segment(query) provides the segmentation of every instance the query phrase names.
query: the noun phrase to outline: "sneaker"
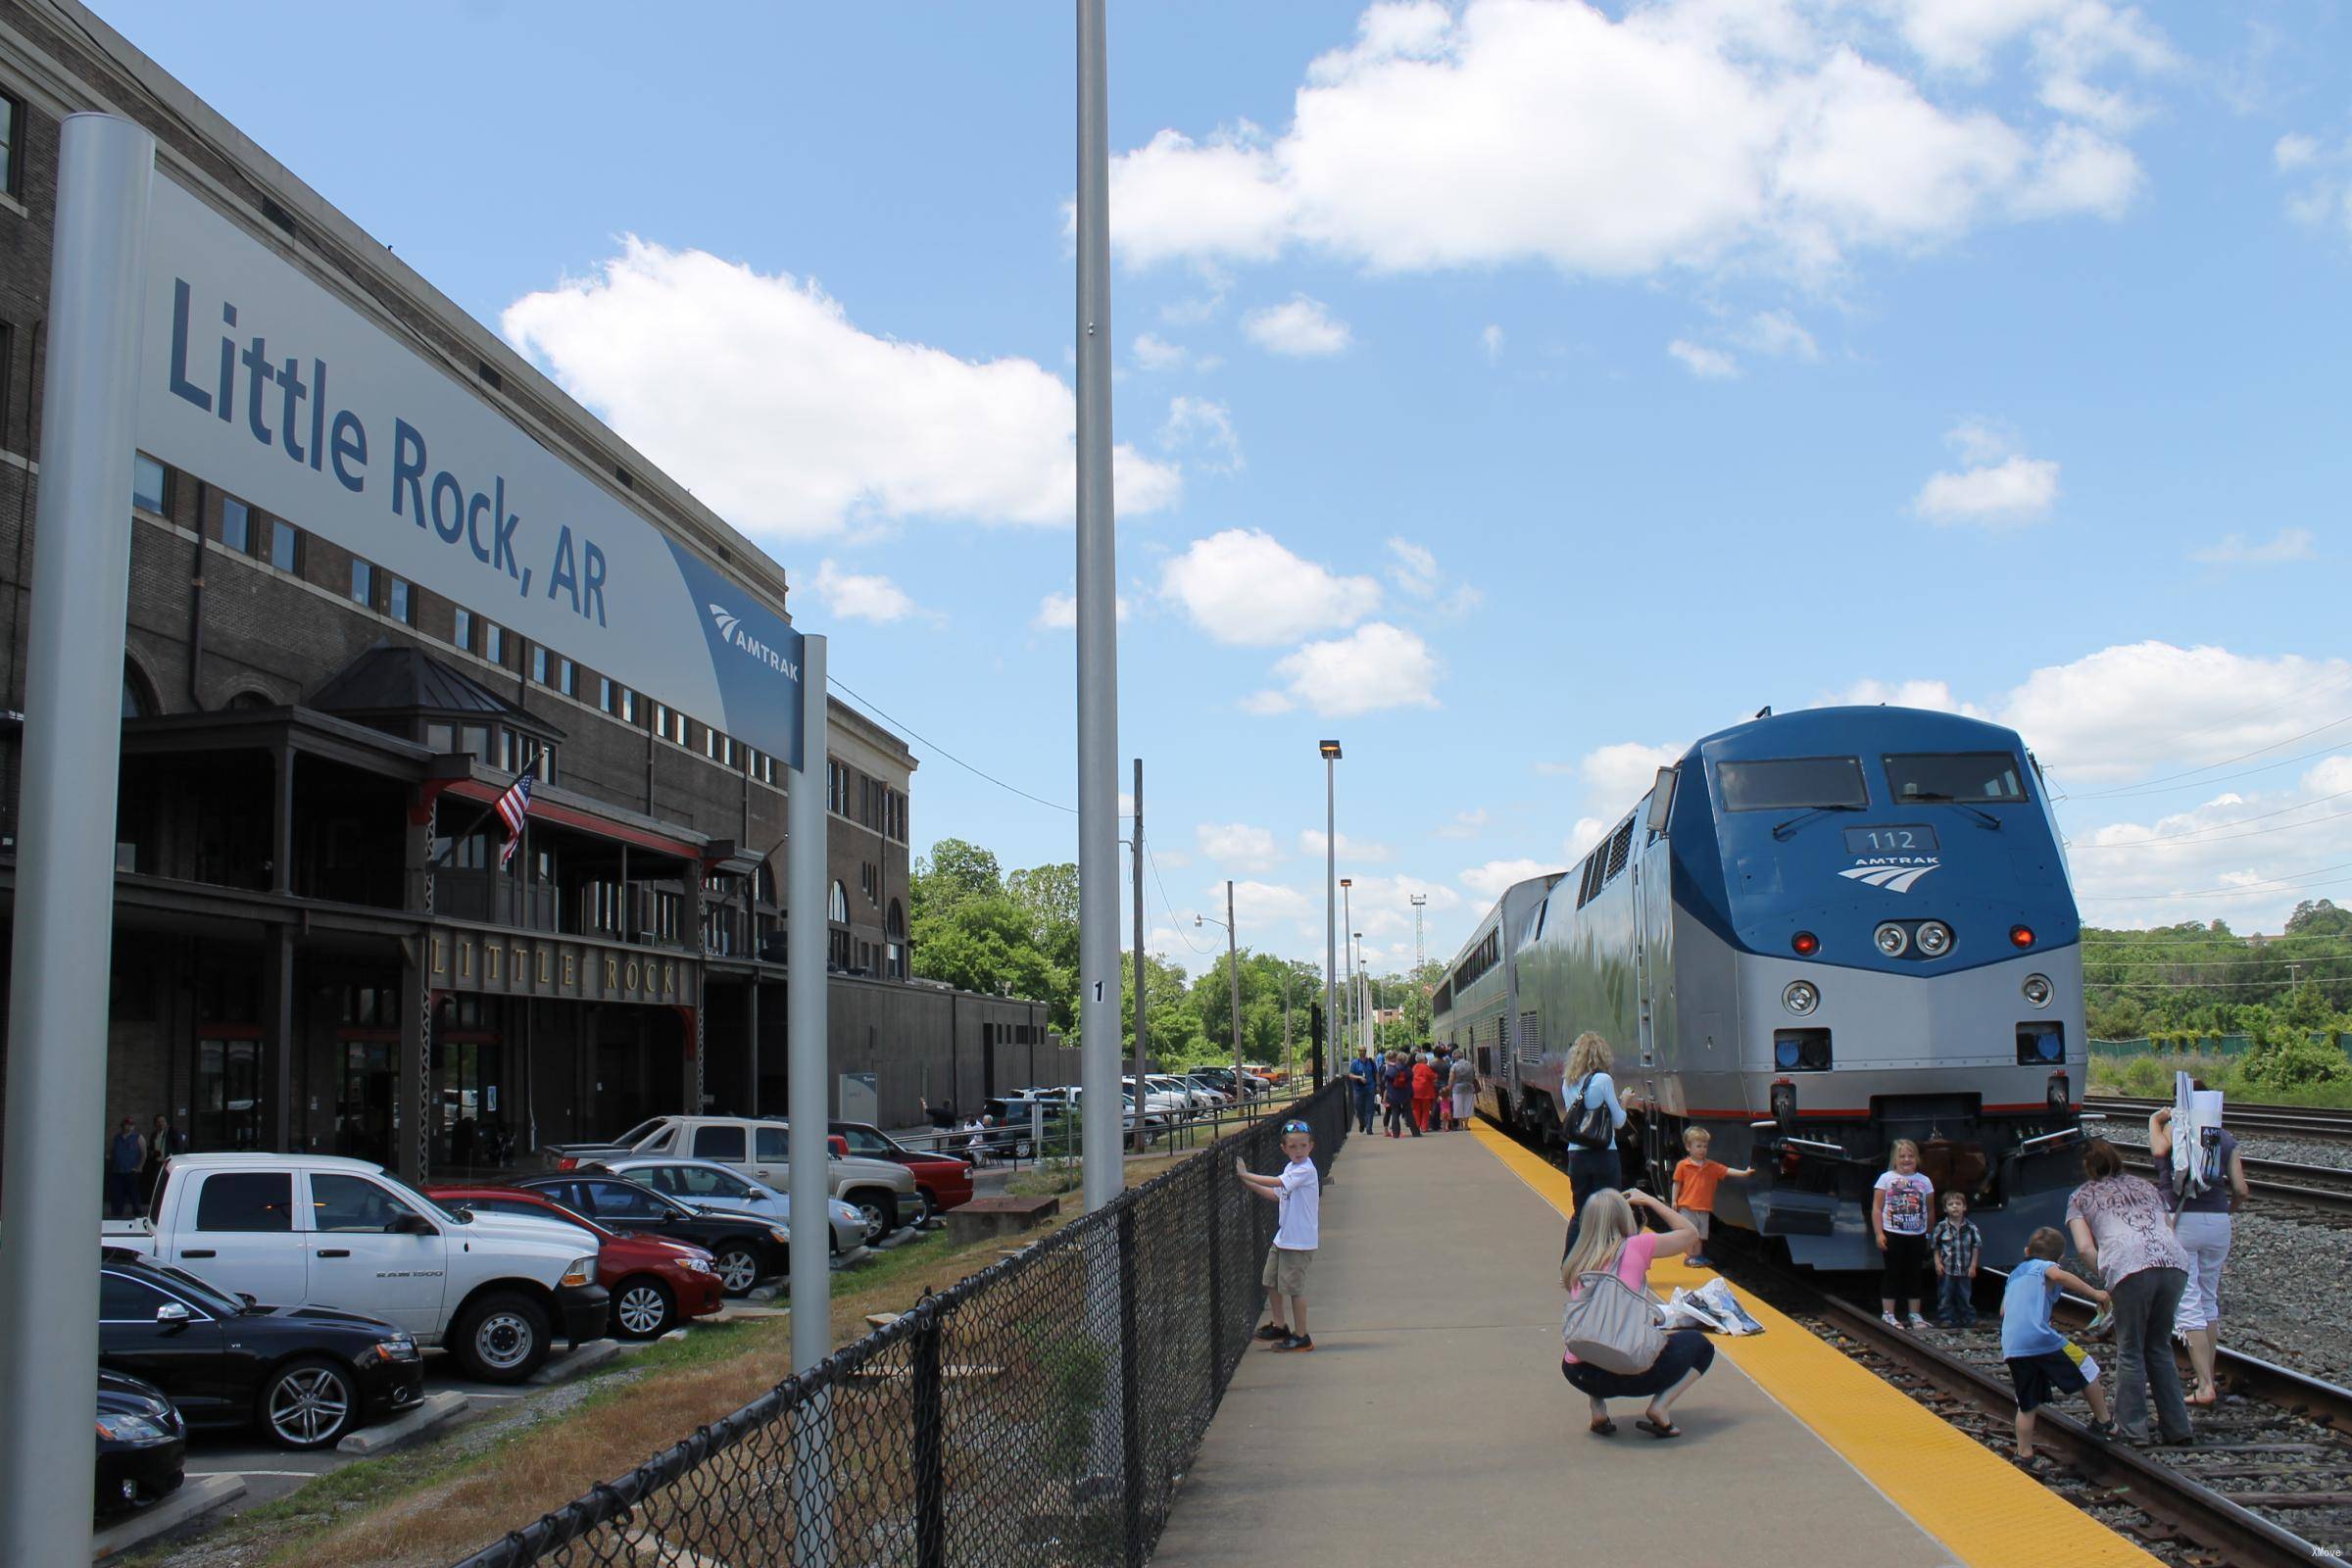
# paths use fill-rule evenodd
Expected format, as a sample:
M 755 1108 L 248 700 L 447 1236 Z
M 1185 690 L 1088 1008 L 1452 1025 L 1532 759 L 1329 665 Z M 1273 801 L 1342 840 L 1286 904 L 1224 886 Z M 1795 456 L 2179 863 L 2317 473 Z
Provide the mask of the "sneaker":
M 1269 1324 L 1260 1327 L 1255 1333 L 1254 1338 L 1259 1341 L 1268 1342 L 1278 1342 L 1290 1337 L 1290 1332 L 1287 1326 Z
M 1881 1317 L 1883 1322 L 1892 1328 L 1901 1329 L 1904 1325 L 1892 1312 L 1882 1312 Z
M 1923 1332 L 1929 1329 L 1930 1325 L 1927 1319 L 1921 1314 L 1914 1312 L 1909 1315 L 1909 1328 L 1915 1332 Z
M 2094 1437 L 2104 1441 L 2115 1441 L 2119 1436 L 2119 1429 L 2113 1421 L 2093 1419 L 2085 1423 L 2086 1430 Z
M 1312 1351 L 1314 1348 L 1311 1336 L 1290 1335 L 1273 1346 L 1275 1351 Z

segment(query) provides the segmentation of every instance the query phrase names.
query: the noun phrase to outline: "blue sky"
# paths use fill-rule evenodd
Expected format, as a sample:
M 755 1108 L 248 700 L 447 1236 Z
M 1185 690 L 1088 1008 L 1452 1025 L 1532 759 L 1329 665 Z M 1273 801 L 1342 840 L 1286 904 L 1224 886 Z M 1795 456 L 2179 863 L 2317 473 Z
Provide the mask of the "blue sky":
M 1755 710 L 1856 698 L 1960 707 L 2016 724 L 2058 778 L 2086 919 L 2134 925 L 2205 917 L 2274 931 L 2297 899 L 2352 892 L 2352 663 L 2343 659 L 2352 263 L 2352 21 L 2338 5 L 2118 7 L 2103 0 L 1690 0 L 1593 9 L 1560 0 L 1262 5 L 1112 6 L 1113 314 L 1119 372 L 1122 751 L 1147 758 L 1153 949 L 1197 966 L 1218 933 L 1190 922 L 1240 879 L 1244 942 L 1320 958 L 1322 783 L 1314 740 L 1342 737 L 1341 832 L 1377 968 L 1410 957 L 1409 895 L 1430 899 L 1430 952 L 1447 956 L 1503 882 L 1565 862 L 1638 796 L 1660 756 Z M 772 552 L 792 575 L 795 618 L 832 636 L 835 674 L 917 736 L 916 838 L 970 837 L 1016 865 L 1074 856 L 1074 818 L 974 777 L 939 749 L 1050 801 L 1074 801 L 1072 641 L 1050 601 L 1067 592 L 1073 78 L 1067 5 L 704 9 L 691 28 L 610 4 L 327 6 L 101 0 L 107 20 Z

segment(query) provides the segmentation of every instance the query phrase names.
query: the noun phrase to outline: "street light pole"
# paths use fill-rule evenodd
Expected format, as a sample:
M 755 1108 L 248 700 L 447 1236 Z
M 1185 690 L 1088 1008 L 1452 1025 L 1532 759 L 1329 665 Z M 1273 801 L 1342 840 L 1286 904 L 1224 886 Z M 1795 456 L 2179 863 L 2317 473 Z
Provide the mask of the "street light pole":
M 1338 1026 L 1338 984 L 1337 946 L 1340 927 L 1336 903 L 1336 762 L 1342 756 L 1341 743 L 1336 740 L 1321 740 L 1318 749 L 1327 764 L 1327 922 L 1326 996 L 1324 1007 L 1324 1038 L 1336 1046 L 1345 1039 Z M 1318 1053 L 1316 1088 L 1322 1087 L 1323 1059 Z
M 1353 978 L 1354 955 L 1351 940 L 1347 947 L 1345 972 L 1348 978 L 1345 1028 L 1335 1028 L 1335 1037 L 1351 1048 L 1354 1042 L 1356 1009 Z M 1351 877 L 1337 880 L 1341 895 L 1344 923 L 1339 929 L 1344 932 L 1350 929 L 1352 920 L 1350 902 Z
M 1234 1044 L 1234 1061 L 1237 1089 L 1242 1086 L 1244 1073 L 1241 1000 L 1238 966 L 1238 945 L 1234 920 L 1234 884 L 1230 878 L 1226 881 L 1227 924 L 1229 944 L 1229 975 Z

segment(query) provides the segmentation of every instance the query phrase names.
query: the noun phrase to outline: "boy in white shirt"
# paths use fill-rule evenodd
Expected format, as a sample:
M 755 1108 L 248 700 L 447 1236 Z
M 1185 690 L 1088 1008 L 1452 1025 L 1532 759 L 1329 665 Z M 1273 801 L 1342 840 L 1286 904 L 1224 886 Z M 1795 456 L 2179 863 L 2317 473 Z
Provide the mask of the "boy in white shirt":
M 1237 1155 L 1236 1174 L 1250 1190 L 1280 1205 L 1278 1227 L 1260 1281 L 1268 1293 L 1269 1320 L 1255 1335 L 1279 1351 L 1310 1351 L 1314 1348 L 1307 1325 L 1304 1280 L 1319 1241 L 1320 1177 L 1311 1160 L 1313 1138 L 1307 1122 L 1294 1120 L 1284 1123 L 1281 1149 L 1288 1162 L 1278 1177 L 1251 1173 Z

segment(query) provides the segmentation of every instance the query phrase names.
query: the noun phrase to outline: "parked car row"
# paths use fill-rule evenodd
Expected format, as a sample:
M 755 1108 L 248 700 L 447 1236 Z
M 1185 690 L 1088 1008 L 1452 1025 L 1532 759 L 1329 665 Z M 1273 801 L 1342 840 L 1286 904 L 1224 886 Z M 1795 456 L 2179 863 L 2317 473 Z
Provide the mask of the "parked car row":
M 1079 1139 L 1084 1105 L 1084 1087 L 1071 1085 L 1018 1090 L 987 1100 L 982 1106 L 983 1127 L 943 1135 L 943 1150 L 978 1160 L 1029 1157 L 1039 1150 L 1057 1152 L 1073 1148 Z M 1231 1068 L 1203 1068 L 1181 1073 L 1146 1074 L 1139 1113 L 1137 1081 L 1131 1076 L 1122 1079 L 1122 1124 L 1131 1132 L 1140 1125 L 1150 1140 L 1181 1124 L 1269 1092 L 1267 1079 L 1247 1071 L 1237 1080 Z
M 778 1196 L 790 1190 L 791 1125 L 785 1118 L 673 1114 L 651 1118 L 608 1143 L 550 1145 L 543 1152 L 559 1173 L 593 1163 L 612 1170 L 626 1162 L 650 1169 L 656 1164 L 689 1160 L 721 1167 Z M 940 1164 L 926 1186 L 908 1161 L 922 1162 L 864 1124 L 829 1123 L 827 1135 L 827 1188 L 832 1198 L 855 1206 L 864 1215 L 866 1243 L 876 1243 L 905 1223 L 926 1219 L 970 1198 L 968 1170 L 958 1177 Z M 890 1145 L 890 1152 L 871 1156 L 852 1152 L 845 1129 L 854 1126 L 861 1137 Z

